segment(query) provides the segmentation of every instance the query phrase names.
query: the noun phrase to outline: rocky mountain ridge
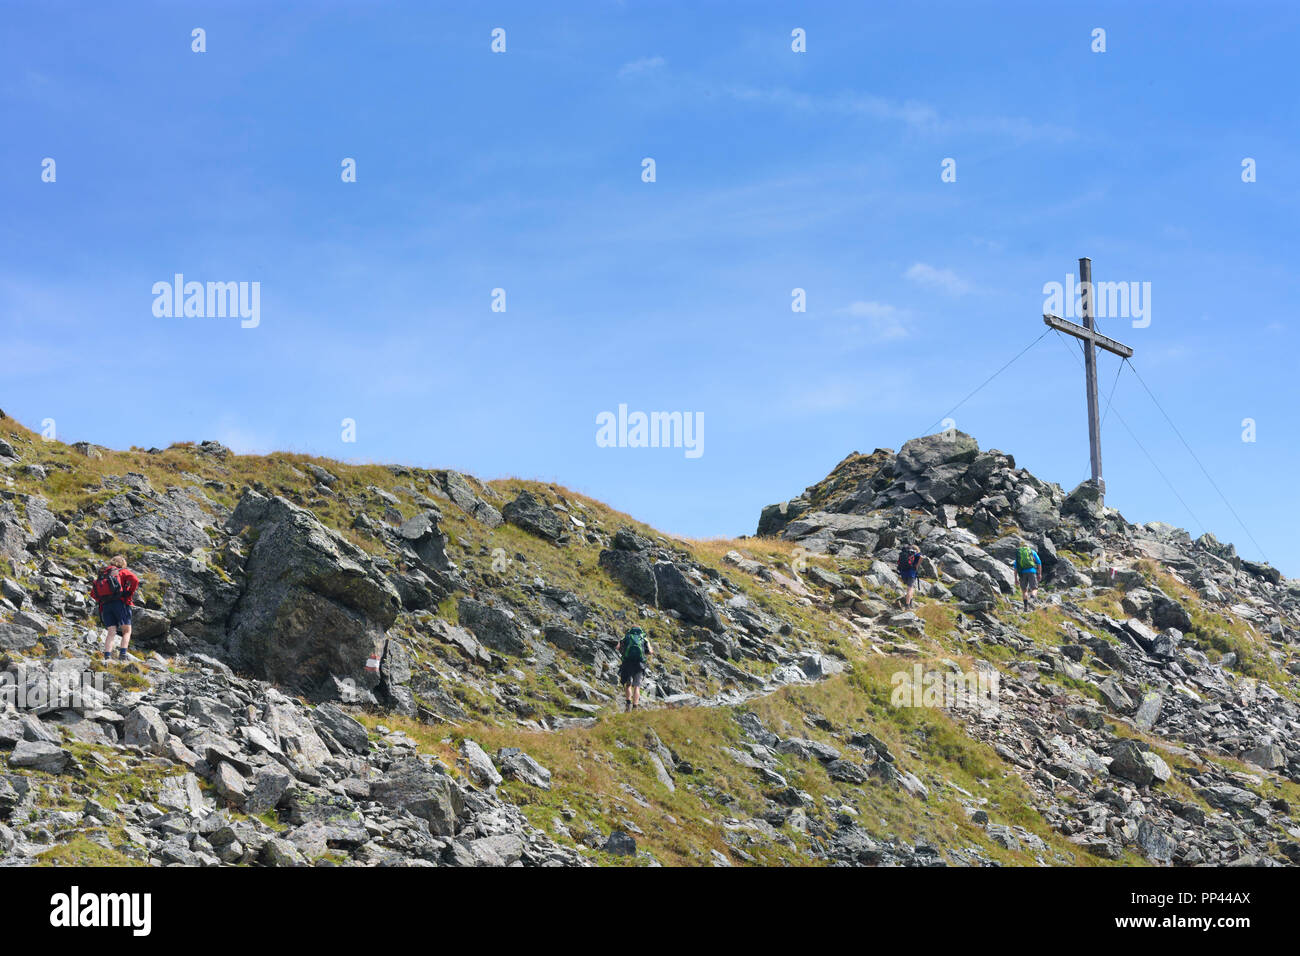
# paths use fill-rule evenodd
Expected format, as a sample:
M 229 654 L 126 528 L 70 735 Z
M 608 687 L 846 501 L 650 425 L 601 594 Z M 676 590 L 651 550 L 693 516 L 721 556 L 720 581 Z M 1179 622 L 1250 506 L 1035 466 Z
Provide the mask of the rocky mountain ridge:
M 1084 485 L 1067 494 L 958 432 L 848 458 L 800 497 L 762 510 L 758 537 L 711 543 L 675 540 L 555 485 L 480 481 L 455 471 L 348 465 L 294 455 L 238 456 L 214 442 L 126 452 L 49 441 L 0 416 L 0 663 L 12 699 L 0 703 L 0 864 L 58 863 L 443 865 L 732 864 L 1262 864 L 1300 861 L 1299 795 L 1300 585 L 1214 541 L 1162 525 L 1131 526 Z M 85 586 L 106 555 L 123 551 L 145 580 L 129 665 L 98 661 Z M 620 714 L 614 642 L 632 622 L 647 627 L 657 648 L 644 712 Z M 949 700 L 899 705 L 897 690 L 914 673 L 990 678 L 997 692 L 973 707 Z M 1033 540 L 1047 567 L 1042 606 L 1026 614 L 1009 600 L 1017 536 Z M 897 547 L 916 540 L 927 557 L 916 613 L 898 608 Z M 95 678 L 74 700 L 58 690 Z M 364 668 L 372 652 L 383 656 L 378 674 Z

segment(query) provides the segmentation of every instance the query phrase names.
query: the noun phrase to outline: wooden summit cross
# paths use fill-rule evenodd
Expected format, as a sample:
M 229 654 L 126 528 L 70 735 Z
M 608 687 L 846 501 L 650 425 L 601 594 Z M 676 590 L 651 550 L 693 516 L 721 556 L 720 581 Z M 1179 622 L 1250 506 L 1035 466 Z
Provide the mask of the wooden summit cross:
M 1134 353 L 1133 349 L 1096 331 L 1093 308 L 1093 286 L 1091 280 L 1091 260 L 1087 257 L 1078 259 L 1079 271 L 1081 311 L 1084 324 L 1082 326 L 1053 315 L 1045 314 L 1043 318 L 1046 326 L 1084 341 L 1084 347 L 1092 480 L 1104 500 L 1105 488 L 1102 469 L 1099 403 L 1098 398 L 1096 349 L 1100 348 L 1128 360 Z

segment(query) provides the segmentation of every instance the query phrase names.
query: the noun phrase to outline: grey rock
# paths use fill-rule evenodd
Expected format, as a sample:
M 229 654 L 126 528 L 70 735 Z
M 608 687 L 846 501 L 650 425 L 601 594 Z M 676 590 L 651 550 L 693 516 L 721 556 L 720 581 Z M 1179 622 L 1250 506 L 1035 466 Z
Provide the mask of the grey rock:
M 967 464 L 974 461 L 979 454 L 978 442 L 968 434 L 954 430 L 914 439 L 904 444 L 898 453 L 897 460 L 898 467 L 905 472 L 918 473 L 944 465 L 958 463 Z
M 1159 719 L 1163 704 L 1163 697 L 1159 693 L 1149 692 L 1144 695 L 1134 717 L 1134 723 L 1140 729 L 1147 732 L 1151 731 Z
M 255 775 L 252 787 L 245 800 L 244 807 L 245 812 L 251 815 L 257 815 L 271 811 L 279 805 L 292 783 L 292 777 L 288 772 L 278 766 L 268 766 L 259 769 Z
M 149 705 L 140 705 L 128 713 L 124 722 L 124 742 L 129 746 L 136 746 L 152 753 L 160 753 L 169 736 L 169 732 L 166 724 L 157 708 Z
M 473 740 L 466 738 L 461 743 L 460 751 L 465 760 L 469 775 L 479 786 L 492 787 L 501 783 L 503 779 L 487 753 Z
M 68 752 L 54 744 L 43 741 L 22 740 L 17 743 L 9 757 L 9 766 L 13 768 L 24 768 L 60 774 L 68 765 L 71 759 Z
M 648 557 L 640 551 L 619 549 L 601 551 L 598 561 L 599 565 L 632 596 L 646 603 L 657 604 L 658 588 L 654 567 Z
M 164 779 L 160 784 L 156 802 L 161 806 L 169 810 L 180 810 L 195 816 L 203 813 L 205 806 L 197 778 L 192 772 L 183 775 Z
M 364 754 L 369 752 L 370 746 L 368 731 L 362 724 L 343 711 L 339 705 L 333 702 L 320 704 L 313 712 L 313 718 L 317 726 L 325 731 L 344 748 L 355 753 Z
M 248 784 L 245 778 L 231 762 L 222 759 L 216 767 L 212 781 L 217 793 L 227 801 L 237 806 L 243 807 L 247 792 Z
M 542 766 L 530 756 L 518 748 L 501 748 L 496 755 L 500 772 L 504 777 L 515 779 L 543 790 L 549 790 L 551 785 L 551 772 Z
M 615 830 L 609 836 L 603 845 L 603 849 L 610 854 L 620 856 L 634 856 L 637 851 L 637 843 L 633 837 L 621 830 Z
M 422 513 L 403 522 L 397 531 L 397 536 L 408 545 L 431 572 L 448 570 L 452 564 L 446 553 L 447 536 L 440 530 L 439 522 L 442 517 L 437 511 L 427 510 Z
M 462 598 L 458 604 L 458 617 L 461 624 L 470 630 L 483 645 L 499 652 L 518 656 L 526 653 L 528 648 L 523 639 L 519 626 L 511 616 L 501 609 L 483 604 L 470 598 Z
M 679 566 L 668 561 L 660 561 L 653 566 L 657 588 L 659 607 L 677 611 L 685 621 L 719 631 L 723 629 L 723 624 L 716 607 L 701 587 L 693 584 Z
M 1061 510 L 1063 514 L 1070 515 L 1088 521 L 1097 521 L 1103 512 L 1102 495 L 1099 488 L 1092 480 L 1087 480 L 1076 487 L 1066 498 Z
M 414 757 L 397 762 L 371 784 L 371 798 L 386 807 L 405 810 L 428 822 L 430 830 L 435 836 L 450 836 L 455 834 L 459 821 L 465 813 L 465 802 L 460 790 L 442 768 L 430 762 Z
M 257 535 L 246 562 L 247 584 L 230 621 L 230 646 L 237 661 L 256 676 L 313 695 L 333 694 L 333 678 L 348 677 L 362 687 L 373 686 L 375 679 L 364 671 L 365 661 L 382 640 L 400 608 L 400 597 L 366 553 L 322 525 L 311 513 L 281 498 L 269 499 L 250 491 L 240 502 L 227 526 L 233 533 L 249 527 Z
M 558 543 L 564 534 L 564 525 L 559 516 L 541 500 L 525 489 L 515 499 L 504 506 L 501 513 L 504 520 L 535 536 Z
M 1145 817 L 1138 823 L 1137 834 L 1137 842 L 1143 853 L 1150 860 L 1167 863 L 1172 859 L 1176 846 L 1175 841 L 1149 817 Z
M 1149 786 L 1155 779 L 1155 773 L 1145 758 L 1147 753 L 1137 742 L 1121 738 L 1111 749 L 1112 762 L 1109 767 L 1110 773 L 1131 781 L 1139 786 Z

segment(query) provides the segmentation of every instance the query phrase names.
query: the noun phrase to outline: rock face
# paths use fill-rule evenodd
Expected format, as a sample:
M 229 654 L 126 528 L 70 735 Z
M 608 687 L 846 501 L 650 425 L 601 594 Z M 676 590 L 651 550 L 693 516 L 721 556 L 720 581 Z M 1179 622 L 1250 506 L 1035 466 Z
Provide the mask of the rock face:
M 530 492 L 523 491 L 502 509 L 501 514 L 505 520 L 532 534 L 553 542 L 559 542 L 564 535 L 564 526 L 559 516 L 542 501 Z
M 601 567 L 613 578 L 632 596 L 649 604 L 658 605 L 658 591 L 657 576 L 649 558 L 641 552 L 617 549 L 609 549 L 601 552 L 598 560 Z
M 598 559 L 601 568 L 623 587 L 628 594 L 650 605 L 674 612 L 681 620 L 717 631 L 724 629 L 724 624 L 717 608 L 702 585 L 691 578 L 689 566 L 684 566 L 675 554 L 652 543 L 624 527 L 614 535 L 613 547 L 602 551 Z
M 330 696 L 332 679 L 352 680 L 361 686 L 374 685 L 364 669 L 367 657 L 379 646 L 401 607 L 400 595 L 364 552 L 324 526 L 310 513 L 282 498 L 268 498 L 250 491 L 240 502 L 228 524 L 232 533 L 250 531 L 253 542 L 245 565 L 246 583 L 232 614 L 228 642 L 234 660 L 254 675 L 317 696 Z
M 428 568 L 440 571 L 447 570 L 450 563 L 446 553 L 447 537 L 441 531 L 438 523 L 441 517 L 437 511 L 429 510 L 406 521 L 397 529 L 396 536 L 409 546 L 422 563 Z
M 465 802 L 462 794 L 443 769 L 426 761 L 412 759 L 396 765 L 371 785 L 370 794 L 373 799 L 387 807 L 405 810 L 428 822 L 430 831 L 436 836 L 453 835 L 465 813 Z
M 505 654 L 522 655 L 528 650 L 515 620 L 505 611 L 499 608 L 488 606 L 469 598 L 462 598 L 458 605 L 458 614 L 461 622 L 484 646 Z
M 683 620 L 715 630 L 721 630 L 723 626 L 718 611 L 703 589 L 692 582 L 677 564 L 665 560 L 655 564 L 653 569 L 657 588 L 659 606 L 678 612 Z
M 1057 866 L 1136 855 L 1155 865 L 1300 864 L 1300 821 L 1276 781 L 1300 781 L 1300 586 L 1216 540 L 1157 523 L 1133 526 L 1085 487 L 1068 495 L 955 431 L 844 459 L 829 476 L 760 516 L 760 529 L 786 543 L 734 541 L 721 551 L 620 524 L 607 508 L 541 485 L 505 504 L 492 486 L 455 472 L 239 457 L 214 444 L 88 458 L 47 451 L 39 439 L 8 431 L 11 452 L 0 464 L 0 669 L 26 702 L 0 701 L 0 865 L 27 864 L 55 845 L 86 843 L 148 865 L 571 865 L 665 861 L 719 865 L 807 860 L 834 865 L 986 865 L 1007 860 Z M 105 666 L 91 657 L 103 635 L 89 626 L 85 577 L 123 540 L 146 582 L 136 615 L 135 661 Z M 975 746 L 997 776 L 1013 777 L 1033 827 L 1010 824 L 1007 807 L 954 785 L 943 758 L 895 708 L 942 706 L 949 750 Z M 916 663 L 954 681 L 993 680 L 991 697 L 893 700 L 875 665 L 904 674 Z M 633 624 L 646 630 L 655 645 L 639 712 L 622 714 L 615 642 Z M 1041 553 L 1047 580 L 1032 611 L 1017 602 L 1012 564 L 1021 536 Z M 923 550 L 917 614 L 899 607 L 898 550 L 913 541 Z M 907 844 L 891 837 L 899 818 L 946 820 L 955 809 L 973 824 L 957 837 L 946 824 Z M 678 808 L 716 828 L 705 846 L 664 839 Z M 89 671 L 105 682 L 72 699 L 55 699 L 59 683 Z M 44 486 L 57 473 L 87 494 L 73 502 Z M 714 708 L 686 721 L 660 708 Z M 523 815 L 547 807 L 544 833 Z
M 442 471 L 437 474 L 438 486 L 456 505 L 484 526 L 493 528 L 501 524 L 503 520 L 502 514 L 494 507 L 482 498 L 472 485 L 470 479 L 456 471 Z

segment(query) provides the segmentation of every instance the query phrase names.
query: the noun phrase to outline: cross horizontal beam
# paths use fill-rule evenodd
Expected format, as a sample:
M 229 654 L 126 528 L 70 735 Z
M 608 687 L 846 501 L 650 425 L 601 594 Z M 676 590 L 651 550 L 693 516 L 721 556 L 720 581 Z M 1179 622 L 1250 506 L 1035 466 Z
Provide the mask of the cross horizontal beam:
M 1133 349 L 1092 329 L 1068 321 L 1054 315 L 1045 314 L 1043 318 L 1046 325 L 1053 329 L 1091 343 L 1097 347 L 1126 359 L 1132 357 L 1134 353 Z

